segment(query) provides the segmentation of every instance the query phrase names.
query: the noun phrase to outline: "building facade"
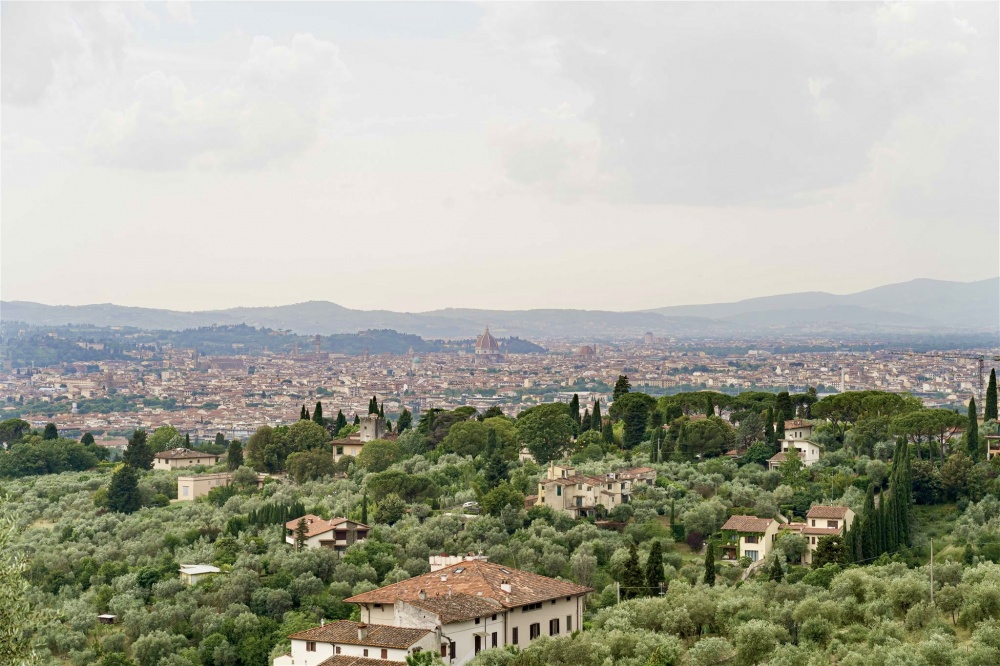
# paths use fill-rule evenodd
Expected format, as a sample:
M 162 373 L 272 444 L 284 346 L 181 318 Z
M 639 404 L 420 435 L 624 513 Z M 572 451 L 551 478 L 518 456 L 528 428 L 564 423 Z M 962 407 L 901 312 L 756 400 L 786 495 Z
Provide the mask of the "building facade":
M 159 452 L 154 455 L 154 460 L 153 469 L 162 470 L 170 470 L 199 465 L 216 465 L 221 456 L 214 454 L 190 450 L 185 448 L 176 448 L 170 450 Z

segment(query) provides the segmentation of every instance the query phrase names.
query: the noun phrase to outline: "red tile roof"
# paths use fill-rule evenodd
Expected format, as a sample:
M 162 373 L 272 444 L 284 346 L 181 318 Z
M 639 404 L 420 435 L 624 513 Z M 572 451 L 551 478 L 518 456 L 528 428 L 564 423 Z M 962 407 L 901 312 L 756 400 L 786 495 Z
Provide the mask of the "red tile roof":
M 406 649 L 426 636 L 431 630 L 399 627 L 388 625 L 359 623 L 348 620 L 341 620 L 291 634 L 290 639 L 384 648 Z M 359 627 L 367 627 L 367 634 L 364 639 L 359 638 Z
M 443 624 L 468 620 L 494 615 L 504 609 L 497 601 L 483 597 L 464 594 L 453 594 L 449 596 L 429 596 L 425 599 L 406 600 L 405 603 L 431 612 L 439 616 Z
M 363 604 L 374 603 L 392 604 L 401 599 L 409 602 L 418 598 L 422 589 L 429 597 L 461 594 L 481 597 L 494 600 L 506 608 L 512 608 L 565 596 L 572 596 L 593 592 L 591 588 L 484 561 L 479 560 L 458 563 L 434 572 L 415 577 L 345 599 L 346 602 Z M 510 584 L 510 593 L 501 588 L 504 580 Z
M 815 505 L 809 509 L 806 518 L 828 519 L 845 519 L 847 512 L 850 508 L 841 506 Z
M 222 456 L 215 454 L 195 451 L 184 448 L 177 448 L 160 452 L 155 454 L 155 459 L 163 459 L 167 460 L 176 459 L 207 458 L 209 457 L 218 459 Z
M 312 514 L 306 515 L 289 521 L 285 523 L 286 529 L 293 530 L 297 529 L 299 521 L 303 518 L 307 521 L 308 529 L 306 534 L 306 538 L 310 538 L 317 535 L 325 533 L 339 527 L 346 527 L 346 524 L 354 522 L 342 517 L 337 517 L 327 520 Z M 371 528 L 365 524 L 355 523 L 357 529 L 361 529 L 370 530 Z
M 764 533 L 770 527 L 774 520 L 769 518 L 759 518 L 752 516 L 735 515 L 730 517 L 721 529 L 747 533 Z

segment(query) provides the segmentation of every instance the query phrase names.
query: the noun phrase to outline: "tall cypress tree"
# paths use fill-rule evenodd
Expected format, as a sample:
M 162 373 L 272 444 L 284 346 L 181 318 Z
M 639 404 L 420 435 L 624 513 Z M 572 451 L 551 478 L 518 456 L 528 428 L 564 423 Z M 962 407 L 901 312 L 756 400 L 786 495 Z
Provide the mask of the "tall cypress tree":
M 353 423 L 355 425 L 360 425 L 360 418 L 356 412 Z
M 715 568 L 715 552 L 714 543 L 710 540 L 709 540 L 706 547 L 705 566 L 704 581 L 707 586 L 714 586 L 716 573 Z
M 410 428 L 412 423 L 412 414 L 405 406 L 398 420 L 396 428 L 397 433 L 401 433 L 405 430 Z
M 776 403 L 775 416 L 780 421 L 795 419 L 795 409 L 788 392 L 784 391 L 778 393 L 776 397 Z
M 123 454 L 123 460 L 125 464 L 139 470 L 145 469 L 146 470 L 152 469 L 155 454 L 147 443 L 147 432 L 143 429 L 136 429 L 129 441 Z
M 591 429 L 599 431 L 602 429 L 602 421 L 600 399 L 596 399 L 594 407 L 594 411 L 591 415 Z
M 631 386 L 626 375 L 619 375 L 613 390 L 613 401 L 630 392 Z
M 578 394 L 574 393 L 569 404 L 569 413 L 578 427 L 581 423 L 581 417 L 579 407 L 580 406 Z
M 347 420 L 342 411 L 343 410 L 338 410 L 336 421 L 336 429 L 338 432 L 343 428 L 347 426 Z
M 364 491 L 362 501 L 360 522 L 367 525 L 368 519 L 368 503 L 367 492 Z
M 785 429 L 784 420 L 780 413 L 775 414 L 777 420 L 776 424 L 775 433 L 775 442 L 782 441 L 785 437 Z
M 635 544 L 634 543 L 629 546 L 629 558 L 625 565 L 621 583 L 620 581 L 622 598 L 629 599 L 641 596 L 645 585 L 643 573 L 640 567 L 638 556 Z
M 482 471 L 485 482 L 486 482 L 487 490 L 491 490 L 507 480 L 507 464 L 503 457 L 503 452 L 498 442 L 495 430 L 489 429 L 488 431 L 485 455 L 486 460 Z
M 317 401 L 312 417 L 312 420 L 321 426 L 324 425 L 322 406 L 321 402 Z
M 113 474 L 108 488 L 107 499 L 108 507 L 111 511 L 129 514 L 138 510 L 141 506 L 141 496 L 138 486 L 138 473 L 136 468 L 129 464 L 124 464 Z
M 969 455 L 974 462 L 979 460 L 981 456 L 978 433 L 978 421 L 976 404 L 974 397 L 970 399 L 968 411 L 967 438 L 967 444 Z
M 244 457 L 241 442 L 235 439 L 228 445 L 227 458 L 227 469 L 230 471 L 234 471 L 243 465 Z
M 775 442 L 774 417 L 774 411 L 773 407 L 768 407 L 765 418 L 765 424 L 764 428 L 765 440 L 767 443 L 773 445 Z
M 877 556 L 877 536 L 876 531 L 877 527 L 876 510 L 874 502 L 874 485 L 870 484 L 867 492 L 861 518 L 860 545 L 861 559 L 867 561 Z
M 655 540 L 652 545 L 647 560 L 645 570 L 645 579 L 650 595 L 659 595 L 662 585 L 665 581 L 664 567 L 662 554 L 662 545 L 659 540 Z
M 996 368 L 991 369 L 985 400 L 984 415 L 984 420 L 998 420 L 998 391 L 996 373 Z
M 306 420 L 310 417 L 307 416 L 306 409 L 304 405 L 302 405 L 300 409 L 300 415 L 299 419 L 302 420 Z
M 580 429 L 581 433 L 590 430 L 591 426 L 591 415 L 589 411 L 589 408 L 585 408 L 584 413 L 580 421 Z
M 715 408 L 712 397 L 711 395 L 706 395 L 705 408 L 705 413 L 706 417 L 715 416 Z
M 612 423 L 608 422 L 604 424 L 602 430 L 602 434 L 604 442 L 608 444 L 612 444 L 614 440 L 613 439 L 613 428 Z
M 384 401 L 383 404 L 379 405 L 378 412 L 378 416 L 382 418 L 386 417 L 385 416 L 384 411 Z
M 378 408 L 377 397 L 373 396 L 370 401 L 368 409 L 368 414 L 378 414 Z

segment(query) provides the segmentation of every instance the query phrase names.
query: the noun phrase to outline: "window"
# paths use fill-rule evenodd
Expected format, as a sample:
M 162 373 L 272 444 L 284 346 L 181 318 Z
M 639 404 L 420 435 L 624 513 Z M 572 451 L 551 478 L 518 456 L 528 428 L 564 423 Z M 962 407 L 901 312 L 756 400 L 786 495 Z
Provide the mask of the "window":
M 561 486 L 557 486 L 556 491 L 557 496 L 562 496 L 562 488 Z
M 758 543 L 758 539 L 757 535 L 747 535 L 745 538 L 745 542 L 749 544 L 754 544 Z
M 478 654 L 482 648 L 481 641 L 481 637 L 478 633 L 474 637 L 474 654 Z
M 572 616 L 567 614 L 566 619 L 566 631 L 568 632 L 572 632 Z
M 827 527 L 830 528 L 838 528 L 839 524 L 837 520 L 828 520 L 827 523 Z
M 448 656 L 448 645 L 441 645 L 440 654 L 441 652 L 441 657 L 444 658 Z
M 344 450 L 343 447 L 344 446 L 338 446 L 337 445 L 336 450 L 337 455 L 343 455 Z
M 454 641 L 450 641 L 449 646 L 449 651 L 450 657 L 451 659 L 455 659 L 457 654 L 456 645 Z
M 381 610 L 382 606 L 382 604 L 381 603 L 377 603 L 373 605 L 374 609 L 379 610 Z
M 497 617 L 497 615 L 495 614 L 491 616 L 491 621 L 496 621 Z
M 182 486 L 183 494 L 185 497 L 188 496 L 190 490 L 188 486 Z
M 534 640 L 540 636 L 540 623 L 534 623 L 529 626 L 529 640 Z
M 816 522 L 815 519 L 812 519 L 811 522 L 811 526 L 814 527 L 816 526 Z
M 478 617 L 476 618 L 475 619 L 475 623 L 476 625 L 480 624 L 481 620 L 482 619 Z
M 515 627 L 512 630 L 512 637 L 511 641 L 513 645 L 517 645 L 518 643 L 518 629 L 519 628 Z
M 522 612 L 528 612 L 534 610 L 540 609 L 542 604 L 540 602 L 532 604 L 529 604 L 522 607 Z
M 759 555 L 758 551 L 754 550 L 745 550 L 744 555 L 750 558 L 752 562 L 757 562 Z
M 816 542 L 816 537 L 811 537 L 810 540 L 811 544 L 814 545 L 818 542 Z
M 556 601 L 554 598 L 552 601 L 551 599 L 551 605 L 555 605 Z
M 498 646 L 498 633 L 496 632 L 492 632 L 491 641 L 491 647 L 495 648 L 496 647 Z
M 336 646 L 335 649 L 335 654 L 341 654 L 341 648 L 340 646 Z
M 549 621 L 549 635 L 552 636 L 558 635 L 560 632 L 560 622 L 558 618 L 554 618 Z
M 380 657 L 383 661 L 388 659 L 388 651 L 385 647 L 381 649 Z
M 364 657 L 368 657 L 368 649 L 366 648 L 364 649 L 363 650 L 363 655 Z
M 316 650 L 316 643 L 313 641 L 307 641 L 306 646 L 306 651 L 309 652 L 315 652 Z

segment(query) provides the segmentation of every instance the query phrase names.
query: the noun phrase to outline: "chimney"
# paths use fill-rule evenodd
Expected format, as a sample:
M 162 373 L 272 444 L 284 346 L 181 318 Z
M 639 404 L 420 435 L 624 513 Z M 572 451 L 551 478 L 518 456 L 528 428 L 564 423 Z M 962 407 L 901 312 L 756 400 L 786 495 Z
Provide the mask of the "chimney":
M 325 618 L 321 618 L 321 628 L 325 626 Z
M 422 589 L 418 591 L 418 596 L 421 601 L 422 601 L 426 600 L 427 596 L 426 591 Z
M 511 585 L 508 580 L 502 580 L 500 587 L 502 591 L 509 594 L 512 590 Z
M 447 574 L 441 574 L 440 578 L 442 582 L 448 581 L 447 580 Z
M 362 622 L 357 625 L 358 631 L 358 636 L 359 640 L 365 640 L 367 636 L 368 630 L 368 624 Z

